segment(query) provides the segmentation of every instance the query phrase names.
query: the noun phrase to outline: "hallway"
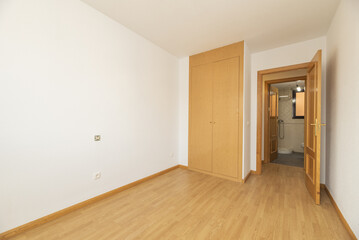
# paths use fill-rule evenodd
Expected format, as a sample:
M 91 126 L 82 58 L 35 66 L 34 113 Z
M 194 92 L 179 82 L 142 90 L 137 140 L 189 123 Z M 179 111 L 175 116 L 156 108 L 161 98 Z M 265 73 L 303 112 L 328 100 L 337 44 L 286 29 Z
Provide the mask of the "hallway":
M 177 169 L 77 211 L 11 239 L 22 240 L 30 239 L 34 240 L 43 239 L 50 240 L 59 239 L 63 240 L 70 239 L 191 239 L 323 239 L 351 239 L 348 234 L 324 191 L 322 193 L 322 202 L 320 206 L 315 205 L 305 187 L 303 177 L 303 169 L 276 164 L 265 164 L 263 168 L 263 174 L 259 176 L 251 175 L 246 184 L 238 183 L 183 169 Z

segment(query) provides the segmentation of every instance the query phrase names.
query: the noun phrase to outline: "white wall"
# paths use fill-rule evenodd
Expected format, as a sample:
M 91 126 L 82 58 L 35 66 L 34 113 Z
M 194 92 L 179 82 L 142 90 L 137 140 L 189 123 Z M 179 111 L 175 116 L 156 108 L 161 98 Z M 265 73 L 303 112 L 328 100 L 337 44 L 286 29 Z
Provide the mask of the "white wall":
M 251 115 L 251 53 L 246 43 L 244 43 L 244 85 L 243 83 L 244 91 L 243 113 L 243 161 L 242 178 L 244 179 L 250 171 L 250 151 L 251 140 L 250 142 L 251 135 L 250 131 Z
M 359 62 L 359 1 L 355 0 L 343 0 L 340 5 L 332 22 L 327 35 L 327 46 L 328 54 L 327 61 L 328 65 L 327 78 L 327 152 L 326 185 L 334 198 L 340 210 L 357 237 L 359 237 L 359 208 L 358 204 L 359 196 L 359 187 L 357 186 L 359 182 L 359 163 L 358 159 L 359 153 L 359 128 L 358 124 L 359 112 L 357 95 L 359 91 L 359 74 L 358 70 Z
M 325 103 L 326 95 L 326 37 L 322 37 L 310 40 L 289 45 L 252 54 L 251 59 L 251 117 L 252 121 L 251 128 L 251 169 L 256 170 L 256 141 L 257 97 L 257 72 L 261 70 L 308 62 L 311 61 L 312 58 L 319 49 L 323 49 L 322 79 L 322 121 L 326 122 L 326 101 Z M 325 129 L 323 127 L 321 139 L 322 146 L 321 153 L 321 182 L 324 183 L 325 179 Z
M 179 59 L 179 134 L 179 164 L 183 165 L 188 166 L 188 127 L 189 105 L 189 57 Z
M 178 59 L 78 0 L 36 0 L 32 1 L 12 0 L 1 0 L 0 5 L 0 178 L 0 233 L 10 229 L 170 167 L 178 164 Z M 102 171 L 102 178 L 96 181 L 92 180 L 92 174 L 97 171 Z M 102 134 L 101 142 L 94 142 L 93 138 L 95 134 Z

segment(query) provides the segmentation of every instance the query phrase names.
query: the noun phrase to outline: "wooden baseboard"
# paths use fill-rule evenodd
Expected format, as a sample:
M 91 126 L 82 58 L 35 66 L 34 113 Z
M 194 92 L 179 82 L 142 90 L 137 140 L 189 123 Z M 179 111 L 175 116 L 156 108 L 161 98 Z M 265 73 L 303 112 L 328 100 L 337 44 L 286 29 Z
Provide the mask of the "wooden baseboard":
M 251 170 L 251 174 L 255 175 L 259 175 L 261 174 L 257 171 Z
M 357 240 L 357 238 L 347 222 L 342 214 L 335 201 L 325 184 L 321 184 L 321 189 L 325 190 L 329 198 L 337 213 L 344 226 L 353 240 Z
M 252 170 L 250 171 L 249 172 L 243 180 L 242 182 L 245 183 L 248 179 L 250 176 L 252 172 Z
M 183 165 L 179 164 L 181 165 L 178 165 L 178 167 L 184 169 L 188 169 L 188 166 Z
M 242 183 L 243 181 L 242 176 L 240 176 L 237 178 L 231 177 L 224 175 L 211 172 L 199 169 L 194 168 L 192 167 L 188 167 L 188 171 L 189 170 L 197 172 L 202 173 L 213 176 L 229 180 L 236 182 L 240 182 Z
M 176 166 L 169 168 L 154 174 L 141 179 L 123 186 L 113 190 L 97 196 L 74 205 L 51 214 L 43 217 L 9 230 L 0 234 L 0 240 L 4 240 L 17 235 L 24 232 L 35 228 L 46 223 L 56 219 L 72 212 L 79 209 L 99 201 L 109 197 L 120 192 L 133 187 L 139 184 L 169 172 L 177 168 L 182 168 L 187 169 L 187 167 L 182 165 L 176 165 Z

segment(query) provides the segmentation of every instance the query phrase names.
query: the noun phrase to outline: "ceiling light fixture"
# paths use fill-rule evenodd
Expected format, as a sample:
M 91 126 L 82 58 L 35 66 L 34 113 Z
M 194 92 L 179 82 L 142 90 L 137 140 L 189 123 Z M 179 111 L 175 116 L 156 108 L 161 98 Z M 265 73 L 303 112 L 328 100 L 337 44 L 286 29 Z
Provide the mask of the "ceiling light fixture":
M 298 83 L 296 89 L 298 93 L 299 92 L 302 90 L 300 86 L 299 87 Z

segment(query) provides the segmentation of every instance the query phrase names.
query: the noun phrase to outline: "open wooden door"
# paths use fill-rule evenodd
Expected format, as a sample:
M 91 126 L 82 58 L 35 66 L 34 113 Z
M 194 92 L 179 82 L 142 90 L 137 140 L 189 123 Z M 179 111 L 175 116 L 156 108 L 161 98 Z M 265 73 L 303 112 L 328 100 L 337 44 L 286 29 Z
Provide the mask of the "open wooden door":
M 314 199 L 316 204 L 320 204 L 320 153 L 321 119 L 321 67 L 322 51 L 319 49 L 312 60 L 307 72 L 306 90 L 306 98 L 305 105 L 306 103 L 305 126 L 305 174 L 305 184 L 310 194 Z
M 269 114 L 270 112 L 269 117 L 270 139 L 270 162 L 276 159 L 277 159 L 278 155 L 278 89 L 276 88 L 271 86 L 270 89 Z

